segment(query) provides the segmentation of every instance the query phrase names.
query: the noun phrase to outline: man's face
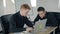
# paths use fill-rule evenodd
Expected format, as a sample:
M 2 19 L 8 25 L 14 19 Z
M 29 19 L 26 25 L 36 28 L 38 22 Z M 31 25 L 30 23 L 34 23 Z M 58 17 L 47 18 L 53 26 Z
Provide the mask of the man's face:
M 43 11 L 39 11 L 38 13 L 41 18 L 44 18 L 45 16 L 45 12 Z
M 29 11 L 29 9 L 21 9 L 22 11 L 23 16 L 27 16 Z

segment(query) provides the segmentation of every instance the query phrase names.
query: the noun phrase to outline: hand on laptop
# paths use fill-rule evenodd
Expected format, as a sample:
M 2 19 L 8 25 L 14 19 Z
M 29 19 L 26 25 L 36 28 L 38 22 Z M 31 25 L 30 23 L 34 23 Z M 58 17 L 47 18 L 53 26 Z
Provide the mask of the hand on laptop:
M 28 32 L 30 32 L 34 29 L 31 27 L 27 27 L 26 30 Z

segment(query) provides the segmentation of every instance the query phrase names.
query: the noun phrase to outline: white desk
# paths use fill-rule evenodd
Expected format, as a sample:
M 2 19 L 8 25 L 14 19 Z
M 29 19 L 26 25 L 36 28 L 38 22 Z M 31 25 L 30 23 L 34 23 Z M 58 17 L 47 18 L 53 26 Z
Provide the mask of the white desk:
M 36 34 L 51 34 L 49 33 L 53 32 L 53 34 L 55 34 L 55 29 L 58 27 L 48 27 L 44 29 L 48 29 L 45 31 L 41 31 Z M 12 34 L 14 33 L 9 33 Z
M 47 30 L 43 32 L 39 32 L 36 34 L 51 34 L 49 33 L 53 32 L 53 34 L 55 34 L 55 29 L 58 27 L 50 27 L 48 28 L 47 29 Z

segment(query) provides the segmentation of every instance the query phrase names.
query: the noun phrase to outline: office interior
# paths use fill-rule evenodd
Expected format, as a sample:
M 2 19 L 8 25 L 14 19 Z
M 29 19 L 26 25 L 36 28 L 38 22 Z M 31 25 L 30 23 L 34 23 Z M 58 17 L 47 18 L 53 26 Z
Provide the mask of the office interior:
M 28 16 L 26 16 L 30 18 L 29 19 L 30 21 L 34 21 L 34 20 L 36 17 L 38 13 L 37 10 L 37 8 L 41 6 L 44 7 L 47 12 L 54 12 L 59 14 L 58 17 L 60 18 L 60 0 L 0 0 L 0 17 L 4 15 L 14 14 L 15 13 L 19 11 L 20 10 L 20 6 L 23 4 L 28 4 L 31 8 L 31 9 Z M 57 33 L 58 34 L 60 34 L 60 25 L 59 27 L 60 24 L 54 28 L 58 27 L 56 28 L 58 28 L 58 31 L 56 31 Z M 1 30 L 3 29 L 1 24 L 3 23 L 0 23 L 0 33 L 2 34 L 3 31 Z M 60 23 L 60 19 L 59 21 L 59 23 Z M 51 34 L 53 32 L 52 30 Z M 56 34 L 56 33 L 53 33 L 55 34 Z M 53 29 L 53 28 L 52 27 L 52 29 Z

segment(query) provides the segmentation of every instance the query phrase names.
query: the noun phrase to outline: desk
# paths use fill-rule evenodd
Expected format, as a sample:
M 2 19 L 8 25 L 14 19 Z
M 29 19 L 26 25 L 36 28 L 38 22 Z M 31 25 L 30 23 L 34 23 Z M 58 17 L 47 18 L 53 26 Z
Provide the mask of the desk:
M 46 31 L 36 33 L 39 34 L 51 34 L 49 33 L 53 32 L 53 34 L 55 34 L 55 29 L 58 27 L 48 27 Z
M 41 31 L 36 33 L 39 34 L 51 34 L 49 33 L 53 32 L 53 34 L 55 34 L 55 29 L 58 27 L 46 27 L 46 29 L 45 27 L 46 31 Z M 14 33 L 9 33 L 12 34 Z M 15 34 L 16 34 L 16 33 L 15 32 Z

